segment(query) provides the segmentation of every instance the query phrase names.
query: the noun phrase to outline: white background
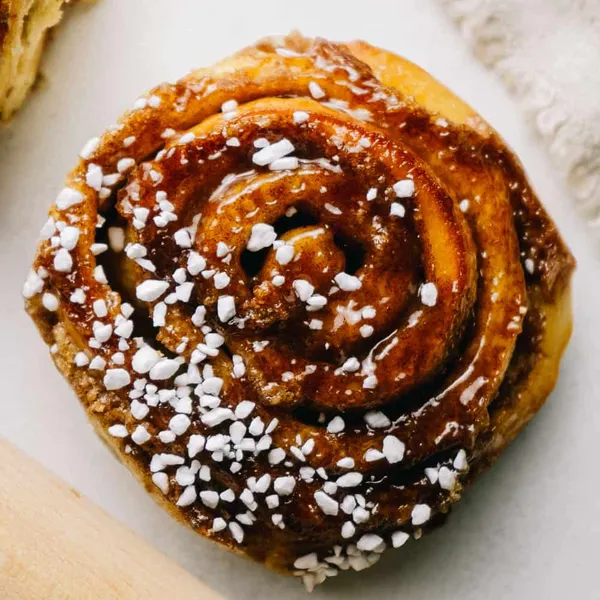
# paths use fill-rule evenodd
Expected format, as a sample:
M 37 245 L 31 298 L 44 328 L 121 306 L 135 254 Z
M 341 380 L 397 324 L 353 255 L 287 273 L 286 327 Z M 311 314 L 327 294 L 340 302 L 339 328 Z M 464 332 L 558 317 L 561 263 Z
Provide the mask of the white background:
M 243 599 L 300 598 L 305 596 L 298 580 L 285 578 L 229 554 L 192 534 L 160 511 L 94 436 L 74 395 L 55 370 L 44 347 L 22 309 L 20 291 L 44 216 L 84 142 L 112 123 L 139 94 L 160 81 L 176 79 L 194 67 L 209 64 L 264 35 L 299 29 L 304 33 L 343 40 L 359 37 L 407 56 L 453 88 L 497 128 L 520 155 L 538 192 L 556 219 L 579 262 L 574 291 L 575 333 L 562 365 L 560 383 L 544 409 L 496 465 L 466 495 L 444 528 L 398 551 L 386 553 L 376 568 L 357 574 L 343 574 L 313 593 L 313 598 L 373 598 L 489 600 L 543 598 L 551 600 L 600 598 L 597 576 L 600 527 L 598 453 L 600 449 L 600 386 L 598 379 L 600 289 L 598 252 L 582 220 L 573 211 L 571 197 L 550 167 L 543 150 L 498 82 L 472 59 L 457 34 L 433 1 L 413 0 L 203 2 L 199 0 L 103 0 L 90 7 L 73 7 L 50 47 L 44 65 L 45 79 L 15 121 L 0 131 L 0 386 L 0 432 L 229 598 Z

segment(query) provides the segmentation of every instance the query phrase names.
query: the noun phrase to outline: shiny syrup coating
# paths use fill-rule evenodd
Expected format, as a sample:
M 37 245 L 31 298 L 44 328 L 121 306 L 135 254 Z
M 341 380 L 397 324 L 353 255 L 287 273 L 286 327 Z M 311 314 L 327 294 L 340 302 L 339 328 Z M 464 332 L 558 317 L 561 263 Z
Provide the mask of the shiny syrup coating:
M 547 327 L 545 309 L 565 288 L 574 263 L 511 153 L 481 121 L 469 127 L 448 122 L 382 83 L 367 64 L 355 58 L 366 48 L 292 36 L 265 40 L 210 70 L 194 72 L 178 83 L 156 87 L 78 164 L 67 185 L 82 194 L 82 201 L 63 210 L 55 205 L 50 213 L 58 230 L 39 246 L 35 267 L 44 269 L 43 287 L 60 297 L 56 313 L 43 309 L 38 295 L 28 300 L 30 312 L 61 358 L 77 350 L 107 363 L 101 371 L 82 366 L 86 378 L 59 362 L 93 416 L 104 429 L 122 424 L 127 435 L 116 440 L 130 466 L 196 530 L 275 568 L 307 575 L 313 583 L 337 567 L 370 565 L 393 533 L 416 533 L 448 511 L 469 475 L 489 463 L 501 429 L 506 443 L 513 434 L 496 415 L 516 414 L 520 390 L 535 365 Z M 145 343 L 179 366 L 166 380 L 135 371 L 131 362 Z M 143 247 L 143 255 L 109 251 L 95 257 L 91 249 L 111 226 L 124 227 L 128 252 Z M 56 270 L 56 258 L 61 242 L 57 222 L 79 229 L 70 271 Z M 254 158 L 263 146 L 273 147 L 285 139 L 293 146 L 286 169 L 274 170 Z M 134 305 L 133 331 L 128 338 L 117 334 L 124 300 Z M 131 380 L 118 389 L 102 392 L 109 369 L 125 370 Z M 148 281 L 168 283 L 165 291 L 152 300 L 139 299 L 140 285 Z M 259 230 L 278 234 L 258 251 L 251 249 Z M 140 444 L 129 438 L 139 425 L 149 434 Z M 216 350 L 206 341 L 216 332 L 224 338 Z M 216 410 L 230 410 L 219 424 L 211 424 Z M 155 457 L 167 454 L 182 459 L 165 465 Z M 98 317 L 97 300 L 105 300 L 108 315 Z M 223 319 L 224 296 L 236 309 Z M 366 533 L 378 535 L 382 543 L 374 550 Z M 277 478 L 283 486 L 293 480 L 292 490 L 274 491 Z M 178 416 L 188 420 L 181 433 L 172 419 Z M 113 330 L 105 341 L 100 328 L 109 322 Z M 221 493 L 216 504 L 200 492 Z M 104 181 L 98 187 L 93 170 L 100 168 Z M 240 416 L 251 401 L 255 405 L 250 415 Z M 256 482 L 269 475 L 267 491 Z M 284 460 L 275 460 L 273 450 L 284 451 Z M 86 299 L 73 302 L 81 289 Z M 201 438 L 205 447 L 190 449 Z M 341 533 L 352 522 L 351 536 Z M 190 267 L 200 257 L 202 269 Z M 99 214 L 108 220 L 97 228 Z

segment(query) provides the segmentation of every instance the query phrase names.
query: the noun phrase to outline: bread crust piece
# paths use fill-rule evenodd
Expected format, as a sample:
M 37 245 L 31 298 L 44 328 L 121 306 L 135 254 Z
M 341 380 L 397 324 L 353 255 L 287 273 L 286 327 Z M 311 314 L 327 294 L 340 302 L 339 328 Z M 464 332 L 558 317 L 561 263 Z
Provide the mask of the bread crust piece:
M 204 452 L 198 457 L 212 469 L 212 483 L 194 483 L 199 491 L 228 488 L 241 495 L 249 475 L 295 476 L 295 490 L 280 499 L 286 529 L 271 521 L 272 514 L 257 503 L 257 522 L 245 526 L 243 541 L 235 540 L 234 531 L 213 526 L 214 517 L 238 518 L 225 506 L 212 507 L 198 501 L 178 507 L 183 491 L 171 469 L 168 490 L 160 493 L 147 465 L 158 451 L 186 456 L 187 434 L 161 447 L 157 439 L 173 415 L 170 406 L 158 406 L 147 417 L 133 418 L 126 394 L 105 390 L 101 374 L 74 365 L 76 354 L 86 349 L 95 316 L 90 306 L 92 299 L 104 298 L 112 319 L 119 315 L 121 297 L 135 298 L 136 288 L 149 275 L 117 254 L 106 267 L 121 296 L 96 277 L 88 250 L 96 235 L 93 228 L 83 228 L 71 255 L 76 265 L 68 277 L 56 272 L 57 248 L 47 241 L 41 244 L 35 265 L 45 278 L 29 282 L 27 308 L 53 353 L 56 364 L 75 389 L 97 430 L 153 495 L 176 517 L 202 534 L 282 572 L 299 571 L 310 586 L 337 571 L 332 565 L 361 569 L 377 560 L 377 551 L 360 549 L 378 536 L 389 544 L 397 532 L 416 535 L 446 513 L 475 474 L 491 464 L 542 404 L 553 385 L 571 326 L 569 283 L 574 261 L 522 173 L 522 168 L 494 131 L 463 103 L 422 70 L 402 59 L 361 42 L 340 45 L 295 36 L 264 40 L 209 69 L 198 70 L 173 86 L 160 86 L 136 103 L 137 108 L 123 118 L 122 127 L 87 145 L 60 202 L 82 195 L 73 206 L 52 209 L 53 219 L 94 224 L 97 205 L 112 219 L 110 205 L 116 203 L 124 220 L 131 220 L 127 202 L 142 206 L 148 190 L 153 208 L 157 190 L 165 190 L 175 212 L 187 207 L 193 212 L 203 200 L 202 185 L 214 192 L 224 161 L 231 160 L 243 174 L 223 182 L 213 202 L 202 206 L 203 218 L 194 228 L 209 263 L 214 252 L 232 253 L 231 269 L 241 260 L 234 248 L 226 251 L 216 241 L 228 242 L 241 251 L 250 235 L 251 215 L 237 221 L 234 198 L 244 196 L 243 207 L 256 206 L 268 224 L 291 193 L 304 193 L 297 177 L 310 174 L 305 204 L 323 221 L 360 240 L 370 221 L 360 219 L 378 200 L 350 212 L 346 202 L 373 178 L 373 171 L 361 165 L 377 160 L 399 180 L 399 169 L 408 169 L 417 190 L 415 202 L 430 224 L 410 223 L 418 230 L 419 242 L 405 232 L 402 253 L 395 249 L 395 261 L 373 254 L 387 270 L 375 281 L 384 290 L 389 281 L 409 281 L 395 287 L 390 311 L 397 310 L 405 289 L 416 288 L 412 266 L 402 264 L 402 256 L 425 263 L 426 276 L 435 280 L 436 270 L 455 269 L 459 303 L 438 286 L 439 302 L 415 305 L 422 311 L 435 310 L 436 319 L 451 318 L 446 339 L 415 339 L 410 353 L 450 363 L 388 401 L 385 392 L 323 386 L 328 377 L 310 384 L 330 391 L 319 395 L 308 385 L 295 392 L 293 383 L 272 394 L 269 381 L 286 381 L 306 353 L 319 364 L 314 344 L 328 329 L 289 329 L 286 337 L 272 336 L 269 347 L 259 343 L 265 323 L 293 321 L 294 314 L 260 274 L 276 267 L 292 277 L 308 277 L 320 290 L 323 265 L 339 271 L 340 252 L 327 236 L 302 248 L 305 257 L 287 267 L 267 259 L 252 291 L 236 286 L 237 307 L 250 306 L 244 330 L 232 331 L 215 319 L 218 294 L 199 277 L 193 280 L 211 323 L 225 334 L 230 352 L 243 356 L 247 374 L 233 377 L 230 359 L 215 358 L 212 365 L 225 384 L 221 406 L 237 406 L 242 399 L 252 398 L 265 424 L 277 415 L 272 444 L 285 448 L 290 465 L 298 458 L 298 444 L 313 440 L 314 451 L 308 447 L 304 467 L 326 465 L 334 480 L 342 475 L 337 458 L 353 455 L 354 469 L 374 484 L 356 489 L 377 503 L 365 522 L 356 515 L 356 535 L 341 539 L 339 501 L 314 503 L 322 483 L 297 476 L 293 466 L 265 464 L 257 453 L 241 480 Z M 255 151 L 252 141 L 261 135 L 284 135 L 302 149 L 318 148 L 328 159 L 327 140 L 347 135 L 339 150 L 344 168 L 303 162 L 298 171 L 263 171 L 230 155 Z M 404 456 L 397 465 L 380 462 L 382 431 L 354 420 L 354 430 L 334 434 L 295 416 L 298 401 L 336 415 L 335 396 L 347 421 L 363 406 L 382 408 L 396 420 L 390 432 L 401 439 Z M 469 353 L 487 322 L 498 323 L 497 333 L 484 343 L 496 349 L 477 368 L 491 389 L 466 387 L 442 403 L 435 397 L 416 410 L 410 405 L 439 385 L 449 394 L 461 384 L 444 385 L 442 377 L 478 360 Z M 176 350 L 185 335 L 192 349 L 201 339 L 184 303 L 170 305 L 166 325 L 160 328 L 157 341 L 189 361 L 187 350 Z M 155 227 L 126 226 L 128 240 L 150 248 L 163 227 L 158 213 Z M 137 162 L 140 166 L 122 177 L 119 198 L 107 188 L 99 200 L 93 174 L 100 167 L 108 187 L 114 172 L 124 173 Z M 476 205 L 461 218 L 463 198 L 469 197 L 475 205 L 479 194 L 498 211 L 481 223 Z M 161 279 L 161 262 L 177 249 L 163 236 L 152 277 Z M 149 429 L 151 440 L 138 445 L 127 437 L 140 423 Z M 343 344 L 359 353 L 366 343 L 350 329 Z M 83 284 L 88 297 L 81 305 L 70 300 L 75 288 Z M 126 439 L 107 435 L 106 430 L 117 423 L 126 429 Z M 281 235 L 283 241 L 313 230 L 309 224 Z M 166 137 L 174 136 L 154 160 L 144 161 Z M 474 260 L 480 271 L 476 303 L 473 298 Z M 128 366 L 135 347 L 121 357 L 132 379 L 139 376 Z M 61 298 L 56 311 L 52 299 L 43 302 L 42 289 Z M 110 360 L 118 345 L 109 339 L 104 355 Z M 464 409 L 481 389 L 481 406 Z M 487 295 L 496 274 L 499 298 Z M 192 421 L 191 430 L 212 435 L 198 422 Z M 321 193 L 329 203 L 314 207 L 314 197 Z M 445 247 L 447 258 L 439 261 L 436 246 Z M 395 228 L 384 209 L 378 218 Z M 233 284 L 243 278 L 240 271 L 231 271 Z M 333 222 L 344 209 L 351 218 Z M 380 388 L 391 383 L 378 372 Z M 378 450 L 374 462 L 366 458 L 369 450 Z M 414 209 L 411 199 L 403 199 L 407 212 Z M 233 142 L 222 147 L 224 130 Z M 352 174 L 336 179 L 339 169 Z M 328 494 L 342 500 L 330 485 Z M 289 187 L 276 187 L 280 177 Z M 393 379 L 400 366 L 391 365 Z M 366 103 L 366 92 L 377 98 Z M 134 300 L 141 313 L 145 305 Z
M 49 30 L 59 22 L 62 16 L 62 7 L 66 0 L 0 0 L 0 121 L 9 119 L 21 106 L 36 80 L 40 60 Z

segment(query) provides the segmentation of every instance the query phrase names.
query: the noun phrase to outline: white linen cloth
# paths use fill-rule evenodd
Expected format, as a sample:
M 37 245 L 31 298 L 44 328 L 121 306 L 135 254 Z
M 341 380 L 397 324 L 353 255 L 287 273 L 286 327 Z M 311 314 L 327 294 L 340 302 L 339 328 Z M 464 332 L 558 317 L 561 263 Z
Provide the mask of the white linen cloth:
M 564 174 L 577 202 L 600 238 L 600 0 L 439 0 L 458 26 L 477 57 L 498 74 L 510 89 L 546 142 L 555 165 Z

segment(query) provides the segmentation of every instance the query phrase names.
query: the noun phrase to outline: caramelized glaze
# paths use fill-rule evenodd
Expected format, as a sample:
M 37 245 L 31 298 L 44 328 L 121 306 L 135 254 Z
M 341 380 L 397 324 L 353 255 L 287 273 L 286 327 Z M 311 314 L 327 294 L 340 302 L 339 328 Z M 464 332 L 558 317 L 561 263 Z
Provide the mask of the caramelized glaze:
M 68 188 L 81 194 L 81 203 L 51 209 L 52 231 L 40 245 L 28 289 L 28 308 L 50 344 L 57 344 L 55 357 L 99 426 L 126 434 L 112 439 L 125 459 L 150 487 L 150 472 L 166 474 L 152 480 L 179 516 L 200 532 L 282 571 L 298 570 L 312 585 L 339 568 L 369 566 L 387 544 L 432 523 L 458 499 L 464 481 L 491 461 L 539 407 L 549 390 L 531 383 L 551 330 L 547 317 L 565 294 L 574 262 L 527 181 L 518 162 L 494 132 L 459 102 L 439 114 L 406 95 L 412 84 L 439 92 L 443 108 L 447 91 L 423 74 L 402 75 L 406 61 L 362 43 L 342 45 L 294 36 L 267 39 L 208 70 L 195 71 L 177 83 L 156 87 L 82 158 L 68 180 Z M 157 349 L 175 371 L 164 380 L 137 373 L 131 363 L 145 342 Z M 107 215 L 106 225 L 124 226 L 129 258 L 112 250 L 96 257 L 90 248 L 101 240 L 98 215 Z M 231 436 L 233 423 L 240 423 L 247 448 L 189 451 L 190 436 Z M 57 222 L 79 230 L 70 270 L 57 270 L 57 255 L 63 242 Z M 257 153 L 286 139 L 293 145 L 280 171 L 257 163 Z M 211 426 L 202 419 L 219 419 L 199 381 L 222 379 L 218 405 L 224 420 Z M 103 371 L 72 366 L 77 351 L 105 362 Z M 123 337 L 115 332 L 129 317 L 122 312 L 124 299 L 134 303 L 133 333 Z M 138 299 L 143 282 L 169 284 L 155 299 Z M 221 493 L 232 489 L 233 500 L 202 500 L 201 491 Z M 210 481 L 195 472 L 186 486 L 194 459 L 210 469 Z M 58 311 L 45 309 L 43 292 L 59 297 Z M 155 470 L 163 453 L 183 459 Z M 212 331 L 223 336 L 224 344 L 215 348 L 206 342 Z M 146 431 L 140 444 L 128 439 L 140 424 Z M 257 480 L 269 474 L 269 491 L 256 490 Z M 293 480 L 292 491 L 272 492 L 277 477 L 284 488 Z M 249 417 L 239 417 L 249 400 L 256 405 Z M 172 436 L 177 415 L 188 426 Z M 285 452 L 282 462 L 271 460 L 273 448 Z M 238 524 L 219 530 L 215 518 Z M 104 300 L 107 315 L 99 316 L 96 302 Z M 96 269 L 100 262 L 110 276 L 106 282 Z M 270 494 L 277 498 L 277 508 L 264 501 Z

